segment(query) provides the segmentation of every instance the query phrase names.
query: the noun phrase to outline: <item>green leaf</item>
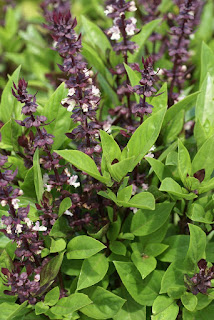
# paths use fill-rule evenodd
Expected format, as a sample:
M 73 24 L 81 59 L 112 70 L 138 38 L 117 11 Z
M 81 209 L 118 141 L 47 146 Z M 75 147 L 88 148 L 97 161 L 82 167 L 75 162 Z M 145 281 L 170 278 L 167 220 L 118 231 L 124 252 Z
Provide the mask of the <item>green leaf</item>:
M 151 306 L 153 302 L 156 298 L 158 296 L 159 290 L 159 284 L 156 278 L 157 274 L 154 272 L 144 280 L 143 281 L 141 275 L 133 263 L 129 262 L 114 261 L 114 264 L 117 271 L 124 285 L 129 293 L 136 302 L 142 305 L 146 305 Z M 155 280 L 155 285 L 153 281 L 153 280 Z
M 179 312 L 179 308 L 175 301 L 172 299 L 166 296 L 160 296 L 156 298 L 152 307 L 153 316 L 150 318 L 153 320 L 163 320 L 161 319 L 168 320 L 176 320 Z
M 53 306 L 58 302 L 60 295 L 60 291 L 58 286 L 54 288 L 48 292 L 45 296 L 44 303 L 49 306 Z
M 67 198 L 64 198 L 60 204 L 59 209 L 58 217 L 61 217 L 65 211 L 69 209 L 71 207 L 72 203 L 70 198 L 69 197 L 65 197 Z
M 113 160 L 117 159 L 119 162 L 121 155 L 121 151 L 117 143 L 114 139 L 112 135 L 110 135 L 106 132 L 102 130 L 100 130 L 101 143 L 103 152 L 103 155 L 108 163 L 111 164 Z
M 122 159 L 125 153 L 127 153 L 127 158 L 133 157 L 134 155 L 135 159 L 132 166 L 131 172 L 135 167 L 142 159 L 151 148 L 154 144 L 159 134 L 166 110 L 166 108 L 163 108 L 147 119 L 139 126 L 130 139 L 127 145 L 124 149 L 122 153 Z
M 61 217 L 57 219 L 51 230 L 49 235 L 52 237 L 56 238 L 63 237 L 67 237 L 67 233 L 72 230 L 71 229 L 66 218 L 62 216 Z
M 27 301 L 25 301 L 25 302 L 20 305 L 19 305 L 15 303 L 6 302 L 0 303 L 1 315 L 1 320 L 12 320 L 15 318 L 13 317 L 19 316 L 19 320 L 22 314 L 23 315 L 24 312 L 23 312 L 27 305 Z
M 91 304 L 92 302 L 87 295 L 86 295 L 82 293 L 76 293 L 74 294 L 73 294 L 68 297 L 61 298 L 55 306 L 51 308 L 51 312 L 61 317 L 67 315 L 71 314 L 76 311 L 86 306 Z
M 54 253 L 63 251 L 66 247 L 66 241 L 63 239 L 59 239 L 57 240 L 51 239 L 51 242 L 50 253 Z
M 143 26 L 141 32 L 133 37 L 132 36 L 132 41 L 134 41 L 139 47 L 139 48 L 134 54 L 130 55 L 129 60 L 130 64 L 132 62 L 139 62 L 141 61 L 142 53 L 144 46 L 145 42 L 149 37 L 152 33 L 158 26 L 161 22 L 161 19 L 157 19 L 150 22 Z
M 85 172 L 96 179 L 108 185 L 112 183 L 111 182 L 100 174 L 94 161 L 94 160 L 84 153 L 80 151 L 76 150 L 62 150 L 58 151 L 54 151 L 58 154 L 73 165 L 84 172 Z
M 173 298 L 178 299 L 180 298 L 182 294 L 186 291 L 186 287 L 184 284 L 184 275 L 185 275 L 187 271 L 184 266 L 183 263 L 183 257 L 179 262 L 179 260 L 172 263 L 170 265 L 167 269 L 162 279 L 161 286 L 160 294 L 164 293 L 168 293 L 171 297 L 171 292 L 173 292 Z
M 122 242 L 118 241 L 114 241 L 110 243 L 109 247 L 112 252 L 116 254 L 125 256 L 126 254 L 126 247 Z
M 139 84 L 139 83 L 141 79 L 141 74 L 138 72 L 133 70 L 131 67 L 124 63 L 125 68 L 132 87 L 133 87 Z M 135 98 L 137 102 L 138 104 L 140 100 L 140 96 L 139 95 L 135 93 Z
M 206 213 L 202 205 L 201 205 L 197 203 L 193 203 L 190 207 L 187 213 L 187 216 L 193 221 L 195 221 L 203 223 L 213 224 L 214 222 L 212 222 L 213 220 L 213 216 L 212 214 L 208 212 Z
M 122 286 L 120 289 L 121 292 L 122 290 L 122 295 L 120 294 L 121 297 L 127 300 L 120 310 L 113 318 L 113 320 L 122 320 L 120 319 L 127 320 L 146 320 L 146 307 L 138 304 L 139 303 L 136 303 L 128 293 Z
M 132 197 L 130 201 L 129 199 L 129 207 L 133 207 L 137 208 L 144 209 L 154 210 L 155 208 L 155 199 L 153 195 L 151 193 L 147 192 L 141 192 Z
M 83 34 L 86 41 L 91 45 L 93 45 L 93 46 L 96 51 L 98 47 L 103 54 L 103 57 L 105 54 L 107 49 L 113 50 L 110 43 L 104 32 L 94 23 L 86 18 L 85 16 L 81 16 L 81 22 L 83 30 Z
M 191 200 L 198 197 L 193 193 L 188 193 L 188 191 L 180 186 L 178 183 L 171 178 L 166 178 L 162 181 L 161 185 L 159 189 L 160 191 L 164 191 L 172 195 L 177 197 L 178 199 L 182 199 L 182 198 L 187 200 Z
M 130 200 L 132 193 L 132 189 L 133 189 L 132 185 L 129 186 L 124 188 L 118 191 L 117 196 L 117 201 L 121 201 L 128 202 Z
M 102 254 L 98 253 L 98 254 L 84 260 L 82 266 L 79 277 L 77 286 L 77 290 L 81 290 L 85 288 L 89 287 L 97 283 L 103 279 L 106 274 L 108 270 L 108 261 L 106 257 Z
M 131 258 L 134 264 L 140 273 L 142 277 L 142 279 L 144 279 L 154 270 L 155 270 L 157 263 L 156 259 L 153 256 L 141 255 L 139 251 L 138 253 L 137 251 L 132 253 Z
M 154 211 L 146 210 L 139 210 L 133 217 L 131 225 L 131 231 L 134 235 L 139 236 L 144 236 L 152 233 L 159 229 L 165 223 L 169 216 L 174 205 L 174 203 L 160 203 L 162 204 L 157 204 L 155 209 Z
M 132 171 L 132 166 L 134 159 L 134 157 L 130 157 L 122 160 L 121 161 L 110 166 L 108 166 L 109 171 L 113 179 L 119 182 L 127 175 L 127 173 Z
M 214 164 L 212 160 L 214 157 L 214 134 L 213 136 L 206 140 L 206 141 L 201 147 L 195 156 L 192 162 L 192 166 L 193 174 L 202 169 L 205 169 L 205 180 L 209 179 L 211 174 L 212 174 L 214 168 Z
M 42 176 L 40 165 L 39 156 L 39 149 L 37 148 L 34 154 L 33 158 L 33 162 L 34 178 L 34 182 L 37 198 L 39 203 L 41 202 L 44 191 L 44 188 Z
M 177 116 L 177 115 L 181 110 L 185 110 L 186 111 L 192 108 L 195 104 L 196 99 L 199 93 L 200 92 L 196 92 L 192 94 L 183 99 L 168 109 L 165 116 L 163 123 L 163 128 L 168 125 L 169 120 L 170 121 Z
M 32 166 L 27 172 L 25 176 L 24 181 L 20 186 L 23 191 L 25 196 L 28 197 L 33 198 L 31 199 L 36 199 L 36 194 L 35 187 L 34 183 L 31 182 L 34 181 L 34 169 Z
M 214 73 L 212 76 L 208 73 L 205 78 L 202 84 L 201 89 L 201 93 L 198 95 L 196 105 L 195 114 L 196 120 L 200 120 L 200 121 L 203 127 L 208 119 L 208 121 L 209 121 L 212 126 L 214 123 L 214 117 L 213 113 L 214 103 L 213 99 L 214 97 Z
M 185 292 L 181 297 L 181 300 L 183 304 L 186 309 L 192 312 L 193 311 L 194 311 L 197 305 L 198 300 L 196 296 L 189 292 Z
M 106 248 L 106 246 L 102 244 L 102 243 L 95 239 L 87 236 L 85 235 L 81 235 L 83 236 L 78 236 L 74 238 L 68 243 L 67 250 L 67 258 L 70 259 L 85 259 L 90 257 L 94 255 L 105 248 Z
M 191 176 L 192 174 L 192 169 L 190 156 L 188 151 L 180 140 L 178 140 L 178 169 L 181 180 L 184 184 L 185 186 L 186 184 L 186 179 L 188 175 Z
M 176 117 L 173 118 L 164 129 L 162 132 L 163 137 L 164 139 L 164 143 L 167 144 L 171 143 L 173 141 L 178 137 L 180 133 L 183 129 L 184 121 L 184 110 L 182 110 L 178 113 L 177 113 Z
M 72 123 L 72 121 L 70 117 L 71 116 L 70 112 L 67 111 L 67 109 L 62 107 L 61 102 L 64 98 L 66 98 L 68 91 L 69 90 L 65 88 L 65 83 L 62 83 L 56 90 L 45 105 L 43 109 L 42 114 L 47 117 L 48 122 L 52 122 L 46 127 L 47 132 L 51 134 L 54 134 L 54 142 L 52 146 L 52 149 L 58 149 L 63 144 L 66 139 L 65 133 L 69 131 Z
M 92 300 L 93 304 L 87 306 L 81 309 L 80 311 L 93 319 L 108 319 L 114 317 L 125 303 L 125 300 L 120 297 L 101 287 L 95 287 L 88 289 L 84 290 L 84 291 L 89 297 Z
M 186 268 L 189 270 L 193 271 L 197 269 L 197 264 L 199 260 L 205 257 L 206 241 L 206 235 L 204 231 L 199 227 L 195 225 L 191 224 L 189 224 L 190 235 L 190 239 L 189 248 L 186 256 L 185 259 Z
M 42 302 L 38 302 L 35 306 L 35 314 L 38 315 L 39 315 L 46 312 L 49 308 L 46 304 L 45 306 L 45 303 L 41 301 Z
M 6 123 L 4 124 L 0 130 L 1 135 L 0 148 L 12 151 L 12 150 L 17 151 L 18 151 L 19 148 L 18 143 L 18 138 L 22 133 L 22 128 L 12 119 L 11 119 Z
M 164 240 L 164 244 L 168 245 L 168 249 L 162 254 L 158 257 L 160 261 L 169 262 L 179 261 L 183 259 L 186 255 L 189 247 L 189 243 L 190 239 L 189 235 L 174 235 L 169 237 L 168 237 Z
M 153 114 L 160 110 L 161 108 L 165 108 L 165 107 L 168 103 L 168 98 L 167 83 L 164 83 L 161 88 L 160 88 L 156 94 L 160 96 L 154 96 L 151 101 L 151 105 L 153 106 L 153 110 L 152 112 Z
M 208 73 L 212 76 L 214 76 L 214 54 L 212 49 L 203 41 L 202 43 L 201 50 L 201 69 L 200 80 L 200 84 L 202 84 L 206 77 Z M 203 108 L 203 106 L 200 107 Z
M 55 279 L 58 274 L 59 271 L 63 260 L 64 253 L 60 253 L 60 254 L 56 256 L 49 261 L 45 264 L 41 271 L 41 276 L 40 285 L 41 287 Z
M 149 157 L 145 157 L 145 158 L 149 163 L 156 174 L 159 180 L 162 181 L 167 177 L 172 177 L 172 175 L 169 169 L 160 161 L 156 159 Z
M 9 80 L 6 85 L 2 93 L 1 99 L 0 112 L 0 120 L 4 123 L 8 122 L 11 118 L 16 106 L 18 105 L 17 99 L 12 95 L 12 91 L 11 91 L 13 86 L 13 82 L 17 85 L 21 68 L 21 66 L 19 66 L 14 72 L 10 78 L 9 76 Z

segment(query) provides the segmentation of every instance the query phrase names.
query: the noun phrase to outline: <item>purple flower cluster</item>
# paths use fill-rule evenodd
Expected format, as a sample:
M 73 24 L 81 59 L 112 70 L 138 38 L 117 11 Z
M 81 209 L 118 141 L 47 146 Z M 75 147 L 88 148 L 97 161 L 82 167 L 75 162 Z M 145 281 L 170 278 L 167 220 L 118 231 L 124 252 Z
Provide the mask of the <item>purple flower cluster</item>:
M 141 73 L 142 78 L 139 83 L 140 84 L 133 87 L 129 86 L 128 86 L 130 91 L 135 93 L 140 96 L 140 102 L 138 103 L 133 104 L 132 109 L 132 113 L 135 114 L 141 118 L 141 123 L 143 120 L 144 115 L 153 113 L 152 112 L 152 105 L 148 104 L 146 101 L 146 97 L 150 97 L 157 91 L 154 87 L 154 86 L 158 79 L 157 73 L 154 71 L 153 66 L 153 61 L 151 57 L 147 58 L 145 61 L 143 57 L 142 58 L 142 62 L 144 67 L 141 71 L 138 64 L 134 64 L 133 69 Z
M 165 70 L 166 76 L 170 80 L 169 95 L 169 108 L 176 101 L 182 88 L 182 86 L 188 75 L 189 71 L 186 66 L 186 62 L 187 62 L 189 58 L 189 54 L 188 50 L 190 41 L 190 37 L 193 33 L 196 26 L 199 22 L 198 13 L 202 7 L 202 3 L 201 0 L 187 0 L 183 1 L 179 1 L 177 4 L 179 7 L 179 14 L 175 18 L 174 25 L 170 29 L 171 40 L 169 44 L 169 55 L 173 64 L 172 70 Z M 173 91 L 176 86 L 176 92 Z
M 130 65 L 128 61 L 128 52 L 132 54 L 134 53 L 138 46 L 134 42 L 130 40 L 132 36 L 136 34 L 139 30 L 136 26 L 137 21 L 134 17 L 126 18 L 126 13 L 131 12 L 135 12 L 137 9 L 134 1 L 128 1 L 120 0 L 114 1 L 108 0 L 110 1 L 106 1 L 106 8 L 105 13 L 108 17 L 113 19 L 113 26 L 106 31 L 106 33 L 112 43 L 113 49 L 117 54 L 122 54 L 125 63 Z M 118 64 L 118 65 L 110 69 L 111 73 L 116 76 L 116 81 L 117 86 L 116 90 L 121 103 L 121 105 L 111 110 L 110 109 L 110 114 L 117 117 L 112 124 L 119 124 L 130 131 L 133 131 L 133 128 L 131 114 L 131 106 L 130 91 L 127 86 L 130 84 L 129 79 L 123 64 Z M 126 98 L 126 104 L 123 100 L 124 95 Z
M 212 279 L 214 279 L 214 266 L 207 268 L 207 264 L 206 260 L 202 259 L 198 262 L 199 273 L 196 273 L 193 277 L 189 279 L 190 283 L 189 290 L 195 295 L 197 295 L 199 293 L 206 294 L 208 289 L 212 287 L 211 282 Z
M 151 21 L 157 19 L 160 13 L 159 8 L 160 3 L 161 5 L 161 0 L 138 0 L 139 5 L 141 5 L 143 6 L 143 10 L 145 13 L 143 15 L 142 19 L 144 23 L 146 23 Z
M 39 287 L 40 271 L 39 267 L 41 264 L 41 252 L 44 247 L 43 240 L 40 239 L 39 231 L 45 231 L 47 228 L 41 225 L 39 221 L 33 223 L 28 217 L 30 206 L 24 207 L 19 207 L 20 200 L 17 198 L 23 195 L 23 191 L 18 188 L 14 189 L 11 185 L 17 174 L 17 170 L 14 172 L 5 168 L 7 161 L 7 157 L 0 155 L 0 203 L 2 207 L 8 206 L 8 215 L 3 215 L 1 219 L 2 228 L 0 231 L 2 233 L 18 245 L 15 251 L 16 259 L 12 270 L 3 269 L 2 272 L 6 276 L 8 281 L 6 286 L 11 286 L 11 291 L 5 291 L 6 294 L 17 295 L 21 302 L 27 300 L 31 303 L 35 303 L 37 299 L 32 297 L 32 294 L 35 294 Z M 23 267 L 27 268 L 27 273 L 20 273 Z M 34 281 L 28 280 L 34 276 Z M 27 291 L 22 291 L 24 286 Z
M 99 133 L 100 126 L 96 119 L 96 111 L 97 111 L 100 99 L 100 90 L 95 86 L 93 78 L 93 72 L 89 69 L 80 52 L 82 48 L 81 39 L 81 35 L 77 36 L 74 30 L 77 24 L 76 19 L 72 20 L 71 15 L 69 11 L 65 14 L 55 11 L 46 17 L 49 24 L 44 26 L 51 31 L 51 34 L 55 42 L 55 48 L 63 59 L 63 65 L 59 65 L 61 71 L 63 71 L 68 78 L 65 82 L 67 88 L 69 89 L 68 96 L 62 100 L 62 106 L 66 108 L 68 112 L 72 112 L 71 118 L 76 122 L 82 123 L 66 136 L 72 139 L 76 138 L 82 140 L 82 143 L 79 148 L 89 154 L 93 153 L 97 144 L 95 139 Z
M 49 12 L 57 9 L 59 11 L 64 13 L 70 10 L 70 5 L 71 5 L 69 0 L 44 0 L 40 5 L 40 6 L 43 11 L 44 16 L 46 16 Z

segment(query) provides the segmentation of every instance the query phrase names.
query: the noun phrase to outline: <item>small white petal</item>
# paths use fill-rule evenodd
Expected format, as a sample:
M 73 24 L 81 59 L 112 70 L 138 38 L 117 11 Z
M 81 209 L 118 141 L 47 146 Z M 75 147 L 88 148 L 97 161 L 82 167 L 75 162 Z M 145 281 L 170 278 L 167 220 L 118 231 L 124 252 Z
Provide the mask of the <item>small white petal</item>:
M 49 180 L 49 176 L 46 172 L 43 176 L 43 183 L 46 184 Z
M 12 204 L 14 208 L 14 209 L 18 209 L 19 208 L 19 204 L 17 204 L 21 201 L 18 199 L 12 199 Z
M 71 96 L 73 96 L 75 94 L 75 90 L 76 89 L 73 88 L 69 89 L 68 95 Z
M 113 6 L 109 5 L 108 6 L 107 4 L 106 9 L 104 12 L 107 16 L 108 14 L 113 12 L 114 10 Z
M 103 130 L 107 132 L 107 133 L 111 133 L 111 123 L 107 122 L 103 125 Z
M 23 225 L 19 224 L 17 224 L 15 231 L 15 233 L 20 234 L 22 231 Z
M 131 35 L 129 36 L 134 35 L 135 31 L 135 25 L 133 24 L 128 24 L 125 29 L 128 36 L 129 35 Z
M 92 93 L 94 96 L 98 96 L 99 98 L 100 94 L 100 91 L 96 86 L 92 85 Z
M 83 113 L 84 112 L 88 112 L 88 105 L 84 103 L 82 106 Z
M 52 185 L 45 184 L 44 187 L 45 187 L 47 192 L 51 192 L 51 191 L 53 187 Z
M 129 11 L 132 12 L 137 10 L 136 6 L 134 1 L 131 1 L 130 4 Z
M 67 209 L 64 213 L 64 214 L 72 217 L 73 215 L 73 213 L 72 213 L 68 210 Z
M 80 186 L 80 182 L 76 182 L 76 181 L 78 178 L 78 176 L 77 175 L 73 175 L 73 177 L 72 175 L 68 181 L 69 185 L 74 186 L 76 188 Z
M 2 200 L 1 203 L 2 208 L 3 207 L 7 205 L 7 201 L 6 200 Z
M 36 276 L 35 274 L 34 280 L 35 282 L 39 282 L 40 280 L 40 275 L 38 273 Z
M 12 233 L 11 228 L 13 226 L 9 225 L 8 225 L 6 229 L 6 231 L 9 235 L 10 234 Z

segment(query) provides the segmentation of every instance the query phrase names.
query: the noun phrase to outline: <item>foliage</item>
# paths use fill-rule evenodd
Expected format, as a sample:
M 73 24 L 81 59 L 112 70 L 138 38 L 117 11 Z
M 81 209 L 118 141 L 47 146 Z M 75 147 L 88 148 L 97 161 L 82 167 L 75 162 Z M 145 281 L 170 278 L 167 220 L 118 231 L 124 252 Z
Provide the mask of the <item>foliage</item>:
M 0 67 L 1 71 L 0 140 L 0 302 L 1 320 L 33 320 L 37 319 L 80 320 L 106 319 L 115 320 L 173 320 L 212 319 L 214 308 L 214 244 L 213 240 L 214 210 L 214 115 L 213 106 L 214 84 L 214 46 L 212 21 L 214 8 L 212 0 L 133 1 L 117 0 L 97 1 L 71 0 L 20 1 L 16 3 L 12 0 L 1 2 L 0 27 Z

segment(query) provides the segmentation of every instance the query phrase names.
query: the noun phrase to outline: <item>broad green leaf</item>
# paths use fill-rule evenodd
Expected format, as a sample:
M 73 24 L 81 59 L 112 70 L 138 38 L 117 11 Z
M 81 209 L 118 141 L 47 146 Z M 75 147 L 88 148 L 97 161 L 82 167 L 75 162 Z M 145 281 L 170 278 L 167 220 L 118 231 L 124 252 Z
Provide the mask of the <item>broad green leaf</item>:
M 57 219 L 51 230 L 49 235 L 52 237 L 56 238 L 63 237 L 63 238 L 67 237 L 67 233 L 71 230 L 67 220 L 65 217 L 61 216 L 61 217 Z
M 64 253 L 60 253 L 60 254 L 56 256 L 46 263 L 42 269 L 41 274 L 40 285 L 41 287 L 49 283 L 56 278 L 60 269 L 63 259 Z
M 176 117 L 173 118 L 164 129 L 161 133 L 162 133 L 164 139 L 164 143 L 167 144 L 168 144 L 174 141 L 178 137 L 180 133 L 183 129 L 184 121 L 184 110 L 181 110 L 181 111 L 177 113 Z
M 152 242 L 154 243 L 149 243 L 144 247 L 143 252 L 146 253 L 144 254 L 148 256 L 152 256 L 154 257 L 158 256 L 166 250 L 169 246 L 162 243 Z M 158 258 L 159 260 L 159 257 Z
M 141 74 L 138 72 L 133 70 L 131 67 L 124 63 L 125 68 L 132 87 L 133 87 L 139 84 L 139 83 L 141 79 Z M 137 102 L 138 104 L 140 100 L 140 96 L 139 95 L 135 93 L 135 98 Z
M 133 217 L 131 225 L 131 231 L 134 235 L 139 236 L 144 236 L 152 233 L 159 229 L 165 223 L 169 216 L 174 205 L 174 203 L 160 203 L 162 204 L 157 204 L 155 209 L 154 211 L 146 210 L 138 210 L 136 214 Z
M 118 241 L 114 241 L 110 243 L 109 247 L 112 252 L 116 254 L 125 256 L 126 254 L 126 248 L 125 244 L 121 243 L 123 242 Z
M 87 295 L 86 295 L 82 293 L 76 293 L 69 296 L 70 297 L 65 297 L 61 298 L 55 306 L 51 308 L 51 312 L 61 317 L 64 315 L 68 315 L 86 306 L 91 304 L 92 302 Z
M 187 310 L 191 311 L 191 312 L 195 310 L 197 303 L 198 300 L 196 296 L 189 292 L 185 292 L 181 297 L 181 300 L 184 306 Z
M 132 185 L 129 186 L 124 188 L 118 191 L 117 196 L 117 200 L 119 201 L 123 201 L 128 202 L 130 200 L 132 193 L 132 189 L 133 189 Z
M 195 104 L 196 99 L 199 93 L 200 92 L 196 92 L 188 96 L 171 107 L 167 110 L 163 123 L 163 129 L 166 125 L 167 127 L 168 122 L 170 121 L 177 116 L 177 115 L 181 110 L 185 110 L 186 111 L 192 108 Z
M 99 253 L 95 255 L 84 260 L 82 266 L 79 277 L 77 286 L 77 290 L 81 290 L 85 288 L 89 287 L 97 283 L 103 279 L 107 272 L 108 268 L 108 261 L 106 257 L 102 254 Z
M 114 265 L 124 285 L 129 293 L 136 302 L 142 305 L 146 305 L 151 306 L 158 295 L 160 288 L 160 282 L 161 280 L 160 275 L 156 270 L 151 274 L 143 281 L 141 275 L 132 262 L 128 262 L 114 261 Z
M 51 242 L 50 253 L 54 253 L 63 251 L 66 247 L 66 241 L 63 239 L 56 239 L 58 240 L 51 239 Z
M 0 144 L 0 148 L 2 149 L 18 151 L 19 148 L 18 143 L 18 138 L 22 133 L 22 128 L 16 123 L 14 119 L 10 119 L 7 123 L 4 124 L 0 130 L 1 138 Z M 1 109 L 1 105 L 0 107 Z
M 126 299 L 126 301 L 125 303 L 120 310 L 113 318 L 113 320 L 122 320 L 120 319 L 127 320 L 146 320 L 146 307 L 139 304 L 135 302 L 135 301 L 128 293 L 124 287 L 122 287 L 119 289 L 119 293 L 122 298 Z
M 140 273 L 142 277 L 142 279 L 144 279 L 154 270 L 155 270 L 157 263 L 156 259 L 153 256 L 141 255 L 139 251 L 138 253 L 137 251 L 132 253 L 131 258 L 134 264 Z
M 132 166 L 134 159 L 134 157 L 132 157 L 124 159 L 119 162 L 112 165 L 108 166 L 109 171 L 113 179 L 119 182 L 127 175 L 127 173 L 132 171 Z
M 190 207 L 187 213 L 187 216 L 193 221 L 195 221 L 203 223 L 213 224 L 214 222 L 212 222 L 213 220 L 213 216 L 209 211 L 206 213 L 202 205 L 201 205 L 197 203 L 193 203 Z
M 187 254 L 185 258 L 185 262 L 186 268 L 194 272 L 197 268 L 197 264 L 199 260 L 205 257 L 206 241 L 206 235 L 204 231 L 199 227 L 195 225 L 191 224 L 189 224 L 190 235 L 190 239 L 189 248 L 187 252 Z
M 182 198 L 187 200 L 191 200 L 197 197 L 198 196 L 193 193 L 188 193 L 188 191 L 180 186 L 178 183 L 171 178 L 165 178 L 162 182 L 160 187 L 159 189 L 160 191 L 164 191 L 172 195 L 177 197 L 178 199 L 182 199 Z
M 27 172 L 24 179 L 24 182 L 20 184 L 20 186 L 23 191 L 25 196 L 28 197 L 32 198 L 33 199 L 31 200 L 36 199 L 36 194 L 35 187 L 34 183 L 31 182 L 34 181 L 34 169 L 32 166 Z
M 199 119 L 202 125 L 203 127 L 208 119 L 208 121 L 209 121 L 212 126 L 214 123 L 214 117 L 213 113 L 214 103 L 213 99 L 214 97 L 214 73 L 212 76 L 208 73 L 205 78 L 202 84 L 201 89 L 201 93 L 198 95 L 196 104 L 195 115 L 197 121 Z M 206 131 L 206 126 L 205 129 Z
M 35 305 L 35 314 L 38 315 L 39 315 L 46 312 L 49 308 L 44 302 L 41 301 L 39 302 Z
M 0 303 L 1 315 L 1 320 L 12 320 L 17 316 L 21 317 L 21 315 L 25 312 L 23 312 L 27 305 L 27 303 L 26 301 L 20 305 L 15 303 L 7 302 Z
M 84 39 L 91 45 L 93 45 L 94 49 L 97 50 L 97 46 L 103 54 L 104 57 L 107 49 L 113 50 L 110 43 L 104 32 L 94 23 L 86 18 L 85 16 L 81 16 L 81 20 L 83 31 Z
M 168 177 L 172 177 L 172 175 L 169 169 L 160 161 L 156 159 L 149 157 L 145 157 L 145 158 L 149 163 L 156 174 L 159 180 L 161 181 Z
M 147 209 L 154 210 L 155 208 L 155 199 L 153 195 L 151 193 L 147 192 L 141 192 L 132 197 L 130 201 L 129 199 L 129 203 L 128 201 L 130 207 L 133 207 L 143 209 Z
M 209 179 L 211 174 L 212 174 L 214 168 L 214 164 L 212 160 L 214 157 L 214 134 L 213 136 L 206 140 L 206 141 L 201 147 L 195 156 L 192 162 L 192 169 L 193 173 L 195 173 L 200 170 L 203 169 L 205 169 L 205 180 Z
M 164 83 L 157 93 L 158 96 L 153 97 L 151 101 L 151 105 L 153 106 L 153 110 L 152 112 L 153 114 L 166 106 L 168 102 L 168 98 L 167 83 Z
M 69 131 L 72 121 L 70 117 L 72 113 L 68 112 L 66 108 L 62 107 L 61 102 L 64 98 L 66 98 L 68 91 L 69 90 L 65 88 L 65 83 L 62 83 L 56 90 L 45 105 L 43 109 L 42 114 L 47 117 L 48 122 L 52 122 L 46 127 L 47 132 L 54 135 L 54 142 L 52 146 L 52 149 L 56 149 L 60 148 L 66 139 L 65 133 Z
M 176 299 L 180 298 L 182 294 L 186 291 L 186 287 L 184 283 L 184 275 L 185 275 L 187 271 L 184 266 L 183 263 L 183 258 L 179 262 L 179 260 L 172 263 L 170 265 L 165 272 L 163 278 L 162 278 L 160 294 L 164 293 L 168 293 L 171 297 L 171 292 L 173 292 L 173 298 L 177 298 Z
M 151 318 L 153 320 L 163 320 L 161 319 L 168 320 L 176 320 L 179 312 L 179 308 L 175 301 L 172 299 L 166 296 L 158 296 L 154 302 L 152 309 L 153 314 Z
M 72 203 L 70 198 L 68 197 L 66 198 L 64 198 L 60 204 L 59 209 L 58 217 L 61 217 L 65 211 L 69 209 L 71 207 Z
M 106 178 L 102 176 L 98 170 L 94 160 L 84 153 L 80 151 L 76 150 L 57 150 L 59 151 L 54 151 L 62 157 L 67 161 L 74 165 L 74 166 L 98 180 L 108 185 L 112 183 Z
M 34 154 L 33 158 L 33 162 L 34 178 L 34 182 L 37 198 L 37 199 L 39 203 L 41 202 L 44 191 L 44 188 L 42 176 L 40 165 L 39 156 L 39 149 L 37 148 Z
M 189 243 L 190 239 L 189 235 L 174 235 L 169 237 L 168 237 L 164 240 L 164 244 L 168 245 L 168 249 L 162 254 L 157 258 L 160 260 L 166 262 L 172 262 L 182 260 L 186 255 L 189 247 Z
M 121 151 L 117 143 L 114 139 L 112 135 L 110 135 L 106 132 L 102 130 L 100 130 L 101 144 L 102 144 L 103 156 L 105 159 L 107 166 L 111 165 L 111 164 L 116 158 L 119 162 L 121 155 Z M 104 163 L 102 158 L 102 171 L 106 169 L 107 168 L 103 168 Z
M 85 259 L 90 257 L 94 255 L 105 248 L 106 248 L 106 246 L 102 244 L 102 243 L 95 239 L 87 236 L 85 235 L 81 235 L 83 236 L 78 236 L 74 238 L 68 243 L 67 248 L 67 258 L 70 259 Z
M 19 105 L 18 104 L 16 98 L 12 95 L 12 91 L 11 91 L 13 86 L 13 82 L 17 85 L 21 68 L 21 66 L 19 66 L 14 72 L 10 78 L 9 76 L 9 80 L 6 85 L 4 89 L 1 97 L 0 114 L 0 120 L 4 123 L 8 122 L 11 118 L 14 111 L 15 106 Z
M 124 149 L 122 153 L 122 158 L 127 151 L 127 158 L 135 156 L 132 167 L 130 171 L 132 171 L 135 167 L 142 159 L 151 148 L 154 144 L 159 134 L 166 109 L 164 108 L 162 109 L 151 116 L 142 123 L 134 133 L 130 139 L 127 145 Z
M 186 179 L 188 175 L 192 175 L 192 169 L 190 156 L 188 151 L 180 140 L 178 140 L 178 169 L 180 177 L 185 186 L 186 184 Z
M 125 300 L 109 291 L 101 287 L 95 287 L 88 289 L 84 290 L 84 291 L 89 297 L 92 300 L 93 304 L 87 306 L 81 309 L 80 311 L 93 319 L 108 319 L 114 317 L 125 303 Z
M 68 275 L 73 276 L 79 276 L 82 266 L 83 261 L 81 260 L 69 260 L 65 257 L 62 264 L 62 272 Z
M 200 80 L 200 84 L 202 84 L 206 77 L 208 73 L 212 76 L 214 76 L 214 53 L 212 49 L 203 41 L 202 43 L 201 50 L 201 69 Z M 200 107 L 203 108 L 203 106 Z
M 142 56 L 142 52 L 144 47 L 145 42 L 149 37 L 152 33 L 158 26 L 161 22 L 161 19 L 157 19 L 150 22 L 143 26 L 141 32 L 133 37 L 132 36 L 132 41 L 134 41 L 139 47 L 139 48 L 134 54 L 130 55 L 129 60 L 131 62 L 140 62 Z
M 60 295 L 60 291 L 58 286 L 54 288 L 48 292 L 45 296 L 44 303 L 49 306 L 53 306 L 58 302 Z

